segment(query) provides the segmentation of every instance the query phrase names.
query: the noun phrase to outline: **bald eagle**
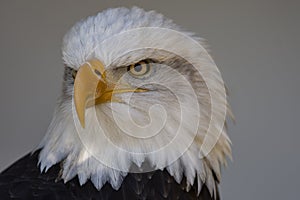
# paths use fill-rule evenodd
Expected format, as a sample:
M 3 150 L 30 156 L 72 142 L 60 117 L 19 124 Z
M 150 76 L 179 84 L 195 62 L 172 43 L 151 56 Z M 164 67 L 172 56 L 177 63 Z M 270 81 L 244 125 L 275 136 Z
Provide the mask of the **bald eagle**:
M 225 118 L 229 112 L 224 84 L 216 65 L 206 50 L 202 39 L 184 30 L 162 15 L 154 11 L 145 11 L 137 7 L 109 9 L 76 23 L 64 37 L 62 48 L 63 61 L 65 65 L 62 94 L 58 100 L 52 121 L 45 136 L 38 147 L 2 172 L 0 176 L 0 199 L 191 199 L 212 200 L 221 199 L 218 190 L 221 174 L 220 169 L 231 155 L 230 141 L 226 133 Z

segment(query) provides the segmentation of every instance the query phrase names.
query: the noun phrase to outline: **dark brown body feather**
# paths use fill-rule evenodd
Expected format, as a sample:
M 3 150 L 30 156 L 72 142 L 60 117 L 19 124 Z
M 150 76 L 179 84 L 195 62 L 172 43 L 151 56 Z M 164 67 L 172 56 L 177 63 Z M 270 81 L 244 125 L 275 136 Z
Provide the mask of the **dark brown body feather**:
M 190 200 L 194 199 L 207 200 L 212 200 L 208 191 L 205 185 L 201 188 L 203 189 L 198 197 L 196 191 L 197 185 L 196 182 L 187 193 L 185 189 L 186 187 L 184 179 L 180 185 L 166 171 L 156 170 L 158 171 L 139 174 L 128 174 L 124 180 L 119 190 L 114 190 L 109 184 L 105 184 L 99 192 L 90 181 L 89 181 L 81 187 L 77 177 L 64 184 L 62 180 L 56 182 L 60 169 L 60 164 L 55 165 L 50 168 L 47 173 L 41 173 L 37 165 L 38 161 L 38 151 L 30 155 L 31 154 L 26 155 L 0 174 L 0 199 L 48 199 L 52 200 L 61 199 L 78 199 L 83 200 L 87 199 L 92 200 L 108 200 L 112 199 L 115 200 L 122 199 L 126 200 L 143 199 L 155 200 L 164 199 L 179 199 Z

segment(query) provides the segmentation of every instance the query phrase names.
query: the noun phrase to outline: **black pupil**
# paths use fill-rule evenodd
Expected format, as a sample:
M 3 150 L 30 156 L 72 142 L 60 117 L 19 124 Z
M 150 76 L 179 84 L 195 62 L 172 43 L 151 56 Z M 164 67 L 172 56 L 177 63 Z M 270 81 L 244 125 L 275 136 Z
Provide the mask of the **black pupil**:
M 142 65 L 138 63 L 134 65 L 134 69 L 136 72 L 140 72 L 142 69 Z

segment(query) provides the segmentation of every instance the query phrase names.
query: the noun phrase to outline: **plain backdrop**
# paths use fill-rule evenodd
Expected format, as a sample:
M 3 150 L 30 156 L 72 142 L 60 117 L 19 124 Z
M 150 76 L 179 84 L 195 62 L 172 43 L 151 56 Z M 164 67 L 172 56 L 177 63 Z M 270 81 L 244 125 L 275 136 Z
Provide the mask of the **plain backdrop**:
M 176 23 L 206 39 L 210 45 L 211 53 L 223 76 L 229 90 L 229 99 L 236 118 L 236 124 L 229 123 L 229 132 L 233 145 L 233 160 L 223 172 L 221 191 L 224 200 L 283 199 L 297 199 L 300 186 L 299 180 L 300 158 L 300 136 L 298 126 L 300 122 L 299 68 L 300 52 L 300 6 L 299 1 L 254 0 L 250 1 L 232 0 L 208 1 L 143 1 L 115 0 L 111 1 L 81 0 L 53 0 L 49 1 L 19 0 L 0 0 L 0 60 L 1 64 L 0 79 L 0 123 L 1 127 L 0 138 L 0 170 L 2 170 L 35 147 L 44 135 L 52 116 L 56 100 L 61 90 L 63 66 L 60 49 L 63 35 L 76 21 L 110 7 L 125 6 L 130 7 L 136 5 L 148 10 L 154 9 L 173 19 Z

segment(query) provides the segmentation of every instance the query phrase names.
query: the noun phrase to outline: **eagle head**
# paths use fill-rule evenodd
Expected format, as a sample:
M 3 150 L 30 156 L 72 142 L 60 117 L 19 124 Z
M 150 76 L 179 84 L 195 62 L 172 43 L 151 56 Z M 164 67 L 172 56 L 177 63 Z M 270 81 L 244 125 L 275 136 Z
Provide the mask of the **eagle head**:
M 77 175 L 81 185 L 90 179 L 98 190 L 107 182 L 115 189 L 119 188 L 124 177 L 129 173 L 135 173 L 166 169 L 169 173 L 178 183 L 182 181 L 182 176 L 186 177 L 187 185 L 192 185 L 197 179 L 199 192 L 204 182 L 212 193 L 217 189 L 215 187 L 220 178 L 220 166 L 226 164 L 226 157 L 231 155 L 230 141 L 224 128 L 226 115 L 228 111 L 225 88 L 219 71 L 203 45 L 202 39 L 189 32 L 185 31 L 164 16 L 153 11 L 146 11 L 135 7 L 131 9 L 123 8 L 109 9 L 94 16 L 89 17 L 75 24 L 65 36 L 63 42 L 62 51 L 65 68 L 63 83 L 63 91 L 58 101 L 53 118 L 46 135 L 39 146 L 42 150 L 39 157 L 39 161 L 41 170 L 47 170 L 55 164 L 62 161 L 61 172 L 61 178 L 66 182 Z

